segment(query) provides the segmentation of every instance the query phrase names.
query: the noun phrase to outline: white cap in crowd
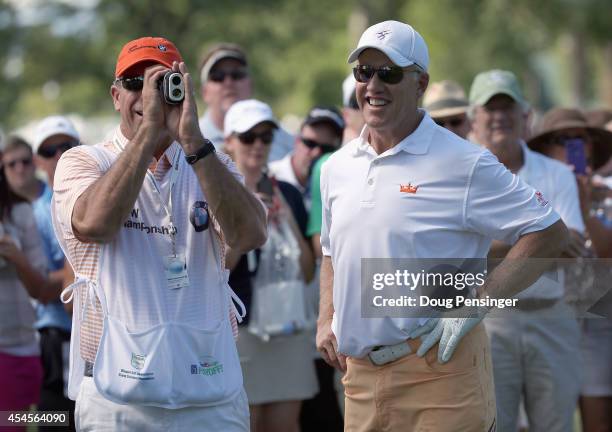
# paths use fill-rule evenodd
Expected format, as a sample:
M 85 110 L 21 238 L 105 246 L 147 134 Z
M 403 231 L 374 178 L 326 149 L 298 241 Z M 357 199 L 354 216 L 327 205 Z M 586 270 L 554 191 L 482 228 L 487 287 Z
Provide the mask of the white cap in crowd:
M 269 105 L 254 99 L 249 99 L 235 102 L 227 112 L 224 121 L 224 136 L 227 137 L 234 133 L 244 133 L 260 123 L 265 122 L 271 122 L 277 129 L 279 126 Z
M 429 63 L 429 58 L 427 45 L 421 35 L 417 32 L 410 25 L 396 21 L 389 20 L 379 23 L 372 26 L 365 30 L 358 43 L 358 47 L 351 53 L 348 59 L 349 64 L 356 61 L 360 53 L 367 48 L 373 48 L 381 51 L 397 66 L 404 67 L 416 64 L 427 72 Z
M 63 116 L 55 115 L 44 118 L 38 125 L 36 129 L 33 141 L 33 150 L 35 154 L 43 142 L 49 138 L 56 135 L 65 135 L 75 139 L 75 140 L 79 141 L 80 137 L 73 124 L 69 119 Z

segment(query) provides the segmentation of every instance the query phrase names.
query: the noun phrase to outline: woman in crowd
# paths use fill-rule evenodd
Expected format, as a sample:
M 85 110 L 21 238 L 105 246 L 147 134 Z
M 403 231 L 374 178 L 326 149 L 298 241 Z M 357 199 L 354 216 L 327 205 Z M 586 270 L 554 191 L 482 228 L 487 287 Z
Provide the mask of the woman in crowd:
M 30 205 L 11 191 L 8 186 L 5 175 L 5 170 L 19 170 L 33 163 L 31 158 L 24 158 L 9 152 L 4 154 L 0 153 L 0 411 L 27 411 L 31 405 L 38 402 L 42 376 L 39 346 L 33 326 L 36 318 L 30 299 L 45 300 L 46 281 L 44 275 L 46 260 Z M 20 140 L 16 136 L 8 140 Z M 19 427 L 11 430 L 26 430 Z
M 588 237 L 587 243 L 598 258 L 612 258 L 612 219 L 609 215 L 611 209 L 606 209 L 606 198 L 610 196 L 610 191 L 605 184 L 594 181 L 591 174 L 602 170 L 603 167 L 612 166 L 612 132 L 588 123 L 586 118 L 579 110 L 573 109 L 556 108 L 545 114 L 539 123 L 539 134 L 527 142 L 530 147 L 562 162 L 572 165 L 576 174 L 580 197 L 580 203 Z M 584 363 L 584 378 L 580 401 L 583 432 L 612 431 L 612 345 L 612 319 L 583 319 L 582 324 L 582 352 Z M 595 280 L 595 285 L 608 284 L 608 279 L 600 274 L 604 263 L 595 264 L 595 274 L 599 274 Z M 608 291 L 607 297 L 612 296 L 612 292 Z M 589 286 L 591 290 L 596 286 Z
M 260 261 L 264 256 L 265 245 L 261 251 L 253 251 L 243 256 L 228 254 L 227 265 L 231 270 L 230 285 L 247 306 L 247 316 L 240 327 L 237 344 L 243 371 L 245 387 L 251 410 L 251 430 L 255 432 L 299 431 L 298 422 L 302 401 L 312 397 L 319 391 L 312 356 L 312 347 L 307 334 L 283 328 L 284 336 L 273 336 L 267 341 L 249 331 L 249 319 L 253 320 L 251 307 L 257 294 L 257 272 L 262 273 L 262 267 L 272 263 Z M 312 252 L 304 236 L 307 217 L 300 192 L 288 183 L 277 181 L 264 173 L 274 132 L 278 125 L 269 106 L 253 99 L 235 103 L 225 116 L 225 147 L 234 159 L 238 169 L 244 176 L 246 186 L 260 197 L 268 207 L 268 217 L 270 221 L 285 221 L 289 225 L 293 244 L 297 245 L 294 263 L 302 280 L 307 283 L 312 277 L 314 270 L 314 260 Z M 277 311 L 272 304 L 266 313 L 273 314 Z

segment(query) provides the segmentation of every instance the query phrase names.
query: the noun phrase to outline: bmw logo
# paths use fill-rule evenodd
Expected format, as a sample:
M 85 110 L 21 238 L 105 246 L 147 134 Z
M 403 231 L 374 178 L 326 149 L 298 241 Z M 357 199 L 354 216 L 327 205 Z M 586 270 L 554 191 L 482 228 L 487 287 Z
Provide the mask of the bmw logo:
M 191 208 L 190 215 L 190 221 L 196 232 L 201 232 L 206 230 L 209 226 L 209 218 L 208 203 L 204 201 L 196 201 Z
M 161 44 L 159 44 L 158 47 L 159 50 L 163 52 L 165 52 L 167 49 L 165 45 Z

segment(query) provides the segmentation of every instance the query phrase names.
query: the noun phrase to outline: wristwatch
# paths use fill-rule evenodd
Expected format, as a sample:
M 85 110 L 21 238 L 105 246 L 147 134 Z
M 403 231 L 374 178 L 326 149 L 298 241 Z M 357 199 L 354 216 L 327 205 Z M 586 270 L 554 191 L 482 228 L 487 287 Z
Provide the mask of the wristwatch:
M 215 152 L 215 148 L 212 142 L 204 137 L 204 145 L 197 150 L 195 154 L 185 155 L 185 159 L 188 164 L 192 165 L 198 161 L 198 160 L 202 159 L 208 155 Z

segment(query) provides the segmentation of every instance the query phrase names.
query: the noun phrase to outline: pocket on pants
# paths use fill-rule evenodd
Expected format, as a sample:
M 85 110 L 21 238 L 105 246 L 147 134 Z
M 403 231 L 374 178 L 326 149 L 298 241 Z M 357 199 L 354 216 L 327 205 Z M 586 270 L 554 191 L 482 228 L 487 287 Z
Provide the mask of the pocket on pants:
M 428 368 L 433 372 L 442 373 L 458 373 L 467 372 L 477 368 L 480 360 L 478 354 L 481 350 L 477 345 L 482 338 L 479 333 L 483 331 L 479 325 L 473 329 L 464 337 L 459 341 L 452 356 L 449 361 L 443 364 L 438 361 L 438 356 L 439 344 L 434 345 L 426 354 L 424 358 Z

